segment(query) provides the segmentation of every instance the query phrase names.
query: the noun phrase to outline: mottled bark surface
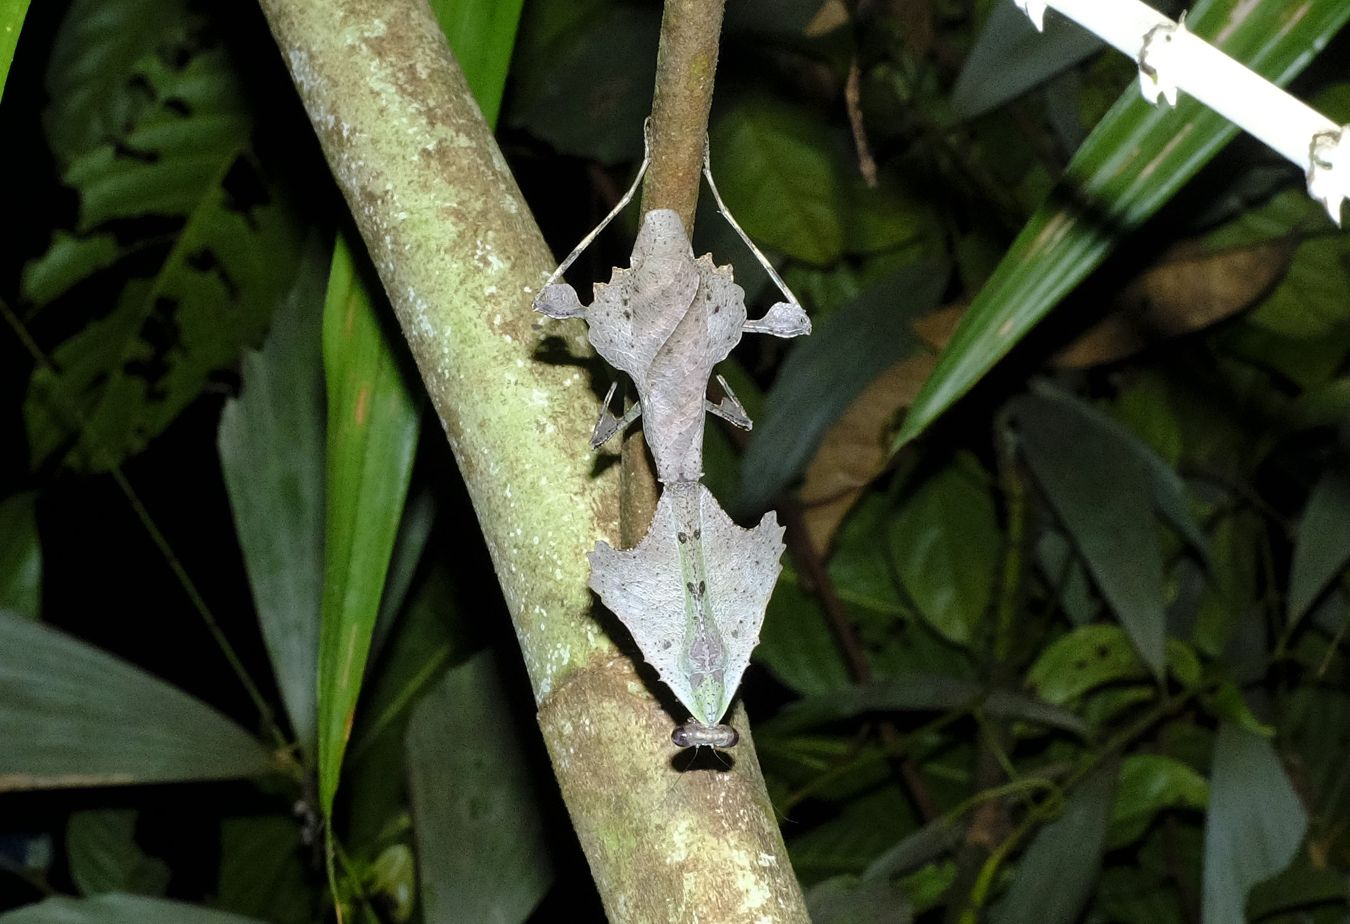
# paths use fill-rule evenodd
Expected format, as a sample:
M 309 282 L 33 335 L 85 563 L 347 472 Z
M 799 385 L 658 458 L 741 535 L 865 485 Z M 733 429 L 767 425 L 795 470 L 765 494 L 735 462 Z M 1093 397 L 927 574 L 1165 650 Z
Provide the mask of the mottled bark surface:
M 684 773 L 668 737 L 675 721 L 604 632 L 587 587 L 587 552 L 601 536 L 617 540 L 619 500 L 616 473 L 595 477 L 587 439 L 598 409 L 588 374 L 572 357 L 583 356 L 583 325 L 540 321 L 529 305 L 554 263 L 430 11 L 421 0 L 261 0 L 275 37 L 386 289 L 467 484 L 517 632 L 539 707 L 539 718 L 563 794 L 612 921 L 805 921 L 805 915 L 742 715 L 736 717 L 743 739 L 729 769 L 712 760 Z

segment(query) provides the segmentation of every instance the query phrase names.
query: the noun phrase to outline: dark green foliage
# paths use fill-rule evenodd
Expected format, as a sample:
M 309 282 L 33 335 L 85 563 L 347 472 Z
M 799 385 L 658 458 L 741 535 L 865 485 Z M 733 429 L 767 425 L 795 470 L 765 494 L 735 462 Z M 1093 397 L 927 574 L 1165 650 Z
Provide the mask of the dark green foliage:
M 784 345 L 751 339 L 724 371 L 757 423 L 749 437 L 709 425 L 706 478 L 747 513 L 777 504 L 793 541 L 744 690 L 765 775 L 812 912 L 820 922 L 1341 923 L 1350 909 L 1350 701 L 1346 643 L 1350 620 L 1350 234 L 1335 231 L 1292 170 L 1188 100 L 1174 113 L 1138 101 L 1132 64 L 1061 24 L 1036 36 L 1008 0 L 828 4 L 730 3 L 710 135 L 713 166 L 728 206 L 775 261 L 817 322 L 814 337 Z M 65 0 L 32 8 L 0 109 L 0 137 L 30 138 L 8 182 L 46 205 L 0 257 L 0 294 L 53 366 L 4 341 L 6 436 L 0 476 L 0 891 L 0 924 L 300 924 L 332 916 L 324 835 L 330 836 L 336 900 L 355 921 L 600 920 L 600 910 L 541 753 L 514 642 L 473 514 L 436 426 L 418 444 L 416 391 L 400 366 L 401 346 L 330 188 L 303 188 L 295 175 L 326 175 L 296 109 L 289 136 L 260 137 L 291 92 L 261 18 L 184 0 Z M 659 10 L 635 0 L 547 0 L 519 3 L 432 2 L 488 118 L 501 111 L 502 147 L 557 252 L 569 250 L 629 180 L 650 103 Z M 1342 121 L 1350 119 L 1344 3 L 1316 2 L 1291 23 L 1280 0 L 1201 0 L 1187 22 L 1203 36 L 1228 23 L 1227 48 Z M 763 280 L 712 209 L 700 210 L 698 236 L 764 308 Z M 73 539 L 98 526 L 108 567 L 133 575 L 135 592 L 111 594 Z M 625 263 L 630 241 L 610 231 L 572 273 L 587 284 Z M 126 507 L 155 488 L 170 568 Z M 354 341 L 319 334 L 325 282 L 334 314 L 360 308 Z M 360 382 L 386 390 L 376 428 L 352 435 Z M 858 121 L 877 173 L 870 186 L 845 99 L 855 65 Z M 225 659 L 197 616 L 213 617 L 230 648 Z M 302 260 L 299 226 L 316 229 Z

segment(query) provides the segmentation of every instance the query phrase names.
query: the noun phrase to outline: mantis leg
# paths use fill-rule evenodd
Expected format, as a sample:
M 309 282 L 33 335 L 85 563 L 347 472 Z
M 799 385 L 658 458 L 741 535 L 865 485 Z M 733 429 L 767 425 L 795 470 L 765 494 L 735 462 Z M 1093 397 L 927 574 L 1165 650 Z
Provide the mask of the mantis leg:
M 625 413 L 622 418 L 617 418 L 610 412 L 610 404 L 619 383 L 615 382 L 611 386 L 607 393 L 603 403 L 602 410 L 596 424 L 590 441 L 592 449 L 597 449 L 616 434 L 624 430 L 630 424 L 637 419 L 641 412 L 641 402 L 635 402 Z
M 772 265 L 746 234 L 727 209 L 715 184 L 711 171 L 709 143 L 705 135 L 703 172 L 719 211 L 748 248 L 783 295 L 787 301 L 775 304 L 762 320 L 747 321 L 743 328 L 745 333 L 765 333 L 781 337 L 793 337 L 809 334 L 811 330 L 810 321 L 798 301 Z
M 725 420 L 735 426 L 745 430 L 752 430 L 752 422 L 740 401 L 724 378 L 720 374 L 715 377 L 725 393 L 721 403 L 715 404 L 705 399 L 705 406 L 708 412 Z

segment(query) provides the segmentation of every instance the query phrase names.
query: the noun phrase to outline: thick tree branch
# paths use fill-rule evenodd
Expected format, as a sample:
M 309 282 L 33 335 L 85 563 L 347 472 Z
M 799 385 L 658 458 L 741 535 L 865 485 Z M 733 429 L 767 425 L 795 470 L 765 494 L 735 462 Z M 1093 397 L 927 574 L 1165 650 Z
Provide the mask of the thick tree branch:
M 689 920 L 794 922 L 807 920 L 747 731 L 728 771 L 676 772 L 669 737 L 674 722 L 596 621 L 587 584 L 587 552 L 600 535 L 617 535 L 618 491 L 613 476 L 594 478 L 587 439 L 597 408 L 587 377 L 571 362 L 546 361 L 546 343 L 562 338 L 568 353 L 582 354 L 581 325 L 541 325 L 528 306 L 554 263 L 430 11 L 422 0 L 261 0 L 334 174 L 370 251 L 466 481 L 517 632 L 539 706 L 539 722 L 566 802 L 611 920 L 630 922 Z

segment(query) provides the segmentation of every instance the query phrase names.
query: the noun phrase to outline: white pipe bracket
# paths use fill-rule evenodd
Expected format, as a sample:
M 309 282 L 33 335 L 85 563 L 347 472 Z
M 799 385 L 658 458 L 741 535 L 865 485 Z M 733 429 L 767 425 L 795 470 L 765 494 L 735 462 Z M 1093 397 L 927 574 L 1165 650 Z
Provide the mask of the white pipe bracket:
M 1151 28 L 1144 36 L 1138 59 L 1140 89 L 1144 99 L 1157 106 L 1160 98 L 1165 98 L 1171 108 L 1176 106 L 1178 97 L 1178 84 L 1175 76 L 1179 65 L 1184 63 L 1180 58 L 1179 46 L 1188 34 L 1184 13 L 1177 23 L 1160 24 Z
M 1014 0 L 1016 6 L 1026 14 L 1039 31 L 1044 31 L 1044 16 L 1049 0 Z
M 1311 197 L 1324 204 L 1332 221 L 1341 227 L 1341 212 L 1344 201 L 1350 197 L 1350 124 L 1335 131 L 1320 131 L 1313 135 L 1309 151 L 1308 190 Z

